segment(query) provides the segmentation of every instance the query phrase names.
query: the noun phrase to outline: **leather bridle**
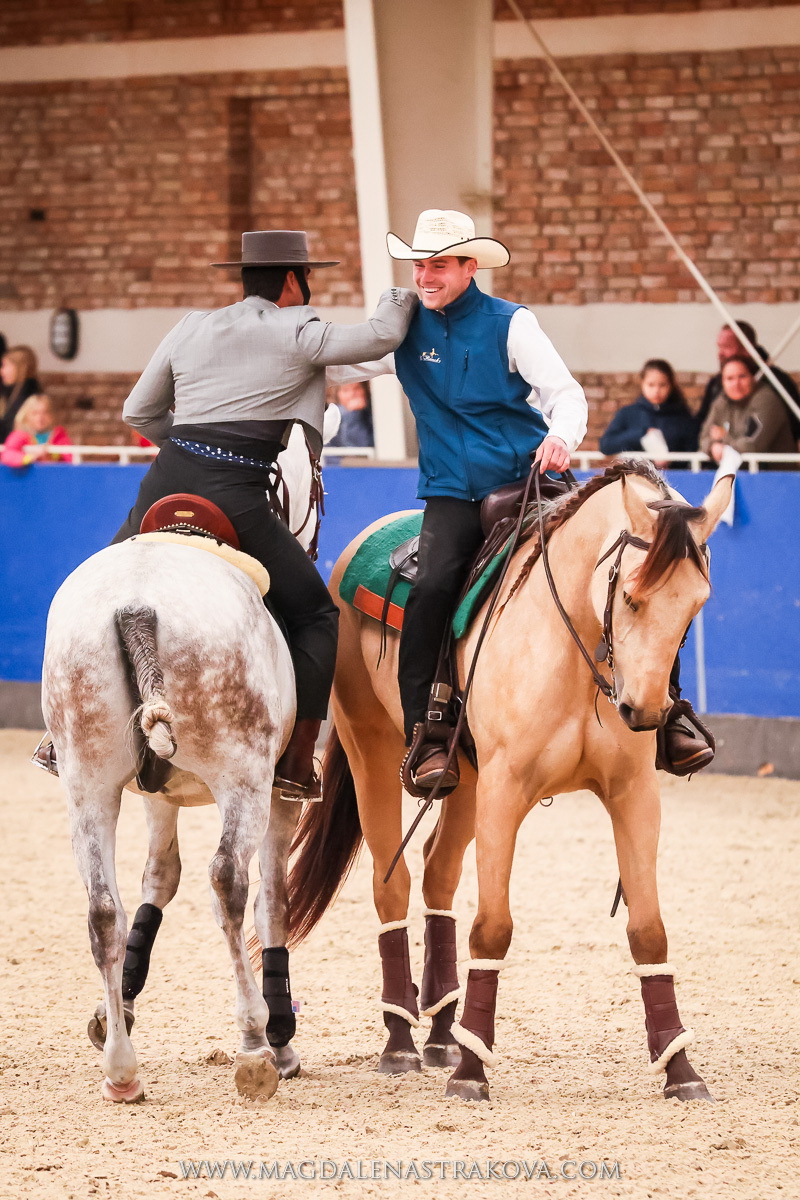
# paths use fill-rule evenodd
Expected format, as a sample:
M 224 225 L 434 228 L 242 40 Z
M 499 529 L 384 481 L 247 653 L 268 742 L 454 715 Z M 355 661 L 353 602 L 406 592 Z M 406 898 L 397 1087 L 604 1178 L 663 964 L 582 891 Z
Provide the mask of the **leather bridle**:
M 623 529 L 608 551 L 598 561 L 595 570 L 616 551 L 616 557 L 608 572 L 608 587 L 602 627 L 601 639 L 592 657 L 583 643 L 561 601 L 551 571 L 544 527 L 544 516 L 538 470 L 535 479 L 535 486 L 541 555 L 548 584 L 559 614 L 590 670 L 597 688 L 612 703 L 616 705 L 617 699 L 613 676 L 614 666 L 613 643 L 613 608 L 622 557 L 627 546 L 648 550 L 652 544 L 634 535 L 628 529 Z M 613 675 L 610 681 L 597 669 L 595 662 L 606 662 Z

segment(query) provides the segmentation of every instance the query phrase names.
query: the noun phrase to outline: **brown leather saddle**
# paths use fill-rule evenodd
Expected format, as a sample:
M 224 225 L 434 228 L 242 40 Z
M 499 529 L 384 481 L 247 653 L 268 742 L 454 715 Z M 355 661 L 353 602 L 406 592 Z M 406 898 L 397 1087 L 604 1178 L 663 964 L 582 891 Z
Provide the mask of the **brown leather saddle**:
M 481 546 L 470 569 L 459 603 L 507 539 L 519 515 L 527 479 L 521 479 L 504 486 L 488 494 L 481 503 L 480 518 L 485 541 Z M 418 569 L 419 534 L 396 546 L 389 556 L 389 564 L 392 570 L 387 589 L 388 602 L 398 580 L 403 579 L 413 584 L 416 580 Z M 545 475 L 541 477 L 541 495 L 544 500 L 552 500 L 571 490 L 577 484 L 571 472 L 567 472 L 564 479 L 553 479 Z
M 238 536 L 231 522 L 218 506 L 212 502 L 195 495 L 186 493 L 177 493 L 166 496 L 155 502 L 147 511 L 141 521 L 139 533 L 166 532 L 211 537 L 236 549 L 240 548 Z

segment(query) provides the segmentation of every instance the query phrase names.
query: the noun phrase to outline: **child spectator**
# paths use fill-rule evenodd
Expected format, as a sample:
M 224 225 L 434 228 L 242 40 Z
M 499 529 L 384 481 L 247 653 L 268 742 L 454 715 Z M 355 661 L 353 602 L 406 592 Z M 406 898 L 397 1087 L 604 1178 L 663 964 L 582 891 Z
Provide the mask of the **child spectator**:
M 655 430 L 662 434 L 670 451 L 692 451 L 697 449 L 698 437 L 697 424 L 688 407 L 684 396 L 677 384 L 672 366 L 665 360 L 649 359 L 641 370 L 641 394 L 633 403 L 623 407 L 615 414 L 600 441 L 600 450 L 608 456 L 628 451 L 642 450 L 642 438 Z
M 795 453 L 796 445 L 792 432 L 787 407 L 766 380 L 756 383 L 757 366 L 749 356 L 738 354 L 730 357 L 724 364 L 721 371 L 722 391 L 713 402 L 701 433 L 700 441 L 701 449 L 718 463 L 726 445 L 730 445 L 740 453 L 755 452 Z M 777 468 L 784 471 L 787 466 L 781 465 Z
M 72 445 L 71 441 L 65 429 L 55 424 L 51 401 L 45 393 L 29 396 L 17 413 L 13 430 L 9 435 L 0 452 L 0 464 L 17 467 L 26 466 L 38 461 L 57 461 L 72 462 L 70 455 L 52 455 L 48 453 L 49 447 Z
M 36 377 L 37 361 L 34 351 L 28 346 L 20 345 L 6 349 L 0 362 L 0 400 L 2 400 L 2 417 L 0 417 L 0 442 L 4 442 L 14 427 L 15 419 L 23 403 L 31 396 L 40 392 L 40 386 Z
M 339 447 L 373 447 L 373 428 L 369 388 L 363 381 L 339 385 L 336 392 L 336 404 L 341 414 L 341 422 L 339 430 L 335 437 L 331 439 L 329 445 Z

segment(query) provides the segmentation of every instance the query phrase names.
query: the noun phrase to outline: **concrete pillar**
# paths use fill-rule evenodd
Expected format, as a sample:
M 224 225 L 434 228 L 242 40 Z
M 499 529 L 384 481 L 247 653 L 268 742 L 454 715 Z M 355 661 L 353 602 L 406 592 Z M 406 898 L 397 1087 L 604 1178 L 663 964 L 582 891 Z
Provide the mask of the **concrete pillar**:
M 347 53 L 365 300 L 369 304 L 391 282 L 411 286 L 411 266 L 391 263 L 385 248 L 387 229 L 410 241 L 419 212 L 426 208 L 453 208 L 470 213 L 480 234 L 492 234 L 492 67 L 493 37 L 492 0 L 344 0 Z M 394 395 L 380 394 L 381 380 L 373 384 L 377 457 L 399 458 L 416 445 L 410 415 L 397 390 Z M 491 290 L 489 272 L 481 272 L 481 288 Z

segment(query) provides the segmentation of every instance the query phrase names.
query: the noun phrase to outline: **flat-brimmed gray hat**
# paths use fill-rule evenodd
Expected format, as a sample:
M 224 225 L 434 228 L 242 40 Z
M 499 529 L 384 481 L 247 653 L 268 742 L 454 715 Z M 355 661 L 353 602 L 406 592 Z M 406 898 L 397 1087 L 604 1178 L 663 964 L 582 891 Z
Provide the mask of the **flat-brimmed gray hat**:
M 275 266 L 321 268 L 339 265 L 338 261 L 310 261 L 308 255 L 307 235 L 305 231 L 276 230 L 243 232 L 242 237 L 241 259 L 235 262 L 213 263 L 212 267 L 223 268 L 262 267 Z

